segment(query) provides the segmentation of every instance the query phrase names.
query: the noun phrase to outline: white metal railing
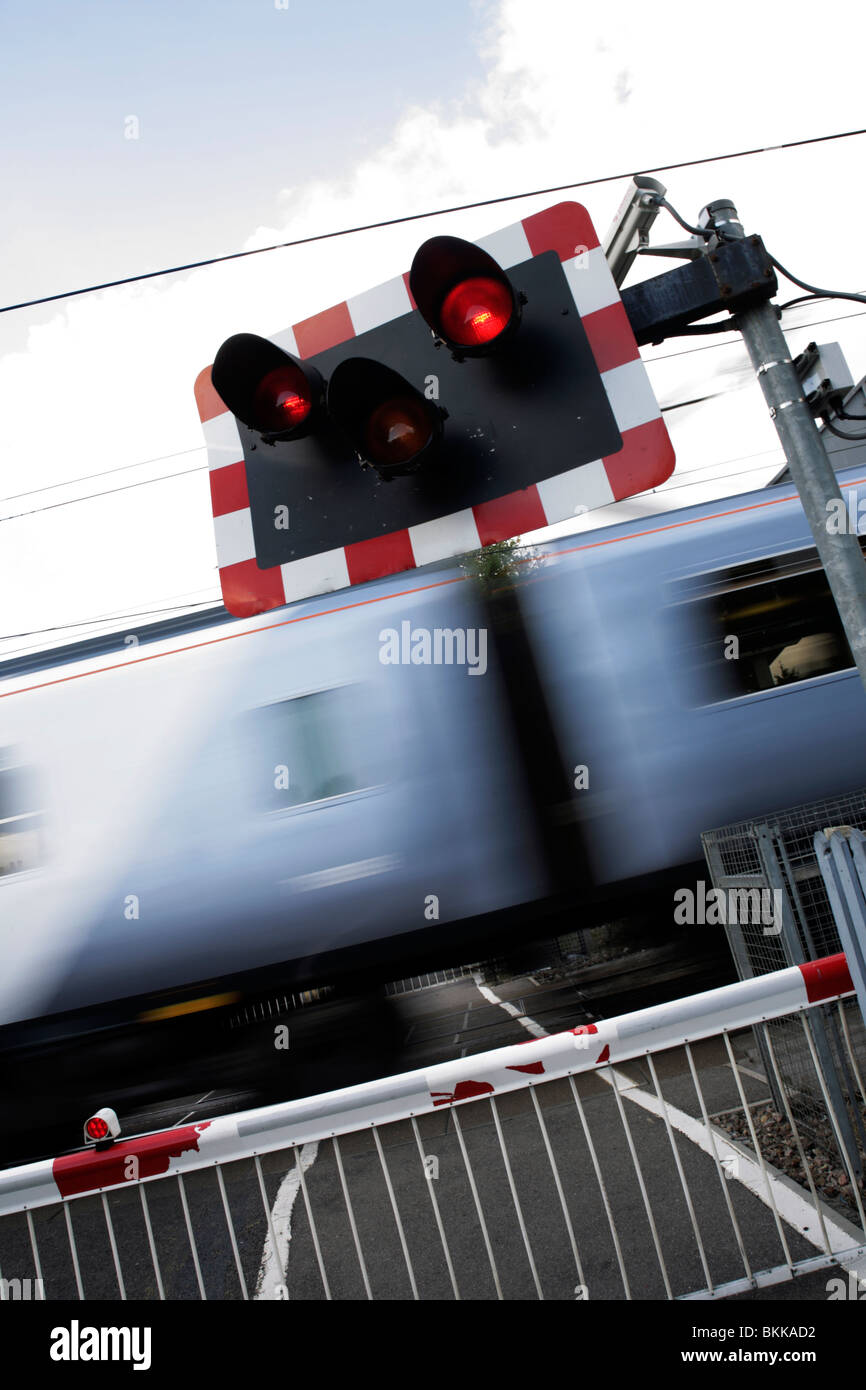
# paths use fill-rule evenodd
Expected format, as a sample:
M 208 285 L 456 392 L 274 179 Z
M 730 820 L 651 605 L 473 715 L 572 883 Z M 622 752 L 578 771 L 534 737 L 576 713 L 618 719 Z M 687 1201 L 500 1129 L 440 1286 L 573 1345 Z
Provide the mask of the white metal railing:
M 450 967 L 420 974 L 390 983 L 386 989 L 386 995 L 399 995 L 419 992 L 433 987 L 440 984 L 457 982 L 462 979 L 471 978 L 478 965 L 469 965 L 461 967 Z
M 721 1297 L 836 1264 L 866 1273 L 866 1222 L 852 1154 L 846 1152 L 805 1020 L 810 1009 L 853 992 L 842 955 L 549 1036 L 328 1094 L 198 1123 L 0 1172 L 0 1299 L 30 1280 L 49 1298 L 612 1298 Z M 800 1183 L 778 1173 L 752 1113 L 768 1099 L 767 1079 L 744 1052 L 750 1026 L 762 1030 L 781 1095 L 783 1079 L 767 1021 L 785 1016 L 802 1026 L 837 1144 L 848 1207 L 823 1193 L 821 1164 L 802 1142 L 785 1098 L 789 1144 L 803 1164 Z M 863 1104 L 861 1073 L 847 1024 L 845 1036 Z M 723 1129 L 720 1116 L 739 1114 L 742 1138 Z

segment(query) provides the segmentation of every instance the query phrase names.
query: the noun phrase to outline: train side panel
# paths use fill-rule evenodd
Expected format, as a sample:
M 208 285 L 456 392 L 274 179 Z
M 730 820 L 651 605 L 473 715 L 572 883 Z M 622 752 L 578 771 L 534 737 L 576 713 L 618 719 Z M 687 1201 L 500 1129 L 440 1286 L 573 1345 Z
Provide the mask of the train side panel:
M 44 802 L 44 863 L 0 881 L 6 977 L 0 984 L 0 1019 L 3 1023 L 334 951 L 400 933 L 421 932 L 542 897 L 549 886 L 521 772 L 506 752 L 511 740 L 495 657 L 469 584 L 454 584 L 290 625 L 239 629 L 237 637 L 181 653 L 167 647 L 144 662 L 77 678 L 9 700 L 6 737 L 33 767 Z M 436 631 L 465 634 L 450 650 L 476 658 L 440 664 L 412 662 L 411 632 L 430 632 L 434 657 Z
M 729 635 L 735 635 L 742 615 L 767 611 L 768 643 L 785 631 L 786 603 L 796 617 L 796 602 L 775 586 L 774 575 L 810 565 L 814 544 L 797 497 L 769 506 L 764 492 L 678 513 L 676 524 L 612 528 L 579 550 L 564 540 L 523 595 L 567 764 L 587 766 L 587 786 L 573 789 L 574 813 L 585 831 L 597 883 L 609 884 L 702 861 L 700 831 L 788 805 L 848 791 L 866 782 L 866 698 L 855 669 L 837 670 L 750 693 L 732 693 L 731 671 L 725 670 L 725 604 L 707 596 L 737 583 L 750 585 L 730 606 Z M 796 638 L 821 645 L 827 615 L 815 618 L 816 633 L 804 640 L 792 626 L 790 652 Z

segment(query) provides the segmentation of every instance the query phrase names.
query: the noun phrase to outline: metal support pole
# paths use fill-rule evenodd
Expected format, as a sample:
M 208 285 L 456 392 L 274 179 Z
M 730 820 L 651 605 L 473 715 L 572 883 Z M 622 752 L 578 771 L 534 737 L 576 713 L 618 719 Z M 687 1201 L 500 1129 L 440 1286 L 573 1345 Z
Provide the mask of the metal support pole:
M 856 534 L 849 533 L 847 527 L 836 533 L 828 530 L 828 501 L 842 501 L 837 479 L 812 415 L 804 398 L 774 306 L 769 301 L 736 313 L 737 323 L 749 353 L 787 459 L 793 481 L 797 489 L 862 682 L 866 689 L 866 566 Z M 743 239 L 744 232 L 733 204 L 727 198 L 710 203 L 701 214 L 702 225 L 717 228 L 729 238 Z
M 866 836 L 856 828 L 843 826 L 816 831 L 813 838 L 816 855 L 862 1013 L 866 1020 Z

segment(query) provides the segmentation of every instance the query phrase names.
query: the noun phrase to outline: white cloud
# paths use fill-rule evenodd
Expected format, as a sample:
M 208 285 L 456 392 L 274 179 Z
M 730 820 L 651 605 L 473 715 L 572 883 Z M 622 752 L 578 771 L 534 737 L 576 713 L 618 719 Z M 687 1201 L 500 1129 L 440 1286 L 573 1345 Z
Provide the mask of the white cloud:
M 349 178 L 275 190 L 275 221 L 251 231 L 248 247 L 547 185 L 856 126 L 860 121 L 861 61 L 856 44 L 838 43 L 832 61 L 817 63 L 789 4 L 765 4 L 751 50 L 714 12 L 672 10 L 669 22 L 644 3 L 620 5 L 614 12 L 566 6 L 559 0 L 508 0 L 484 10 L 487 76 L 456 103 L 408 108 L 386 144 L 361 161 Z M 26 350 L 0 359 L 0 495 L 5 496 L 201 445 L 192 392 L 194 378 L 226 336 L 239 330 L 271 333 L 405 269 L 419 241 L 442 230 L 478 237 L 556 199 L 547 196 L 252 257 L 193 273 L 71 300 L 28 334 Z M 112 610 L 155 607 L 179 594 L 218 592 L 205 473 L 188 476 L 0 525 L 0 591 L 5 595 L 0 633 L 40 628 Z M 689 219 L 711 197 L 734 194 L 750 229 L 759 229 L 784 263 L 807 278 L 857 288 L 862 274 L 850 177 L 863 145 L 850 141 L 663 175 L 672 200 Z M 756 387 L 731 397 L 715 415 L 689 411 L 674 422 L 682 469 L 774 446 Z M 660 394 L 673 400 L 719 388 L 716 366 L 732 355 L 727 348 L 654 369 Z M 201 453 L 0 504 L 1 515 L 205 463 Z M 623 193 L 616 183 L 579 193 L 603 233 Z M 658 219 L 654 240 L 679 240 L 684 234 L 668 218 Z M 856 377 L 863 368 L 862 333 L 851 363 Z M 215 210 L 233 196 L 228 187 L 214 190 Z M 639 269 L 640 276 L 671 268 L 661 261 Z

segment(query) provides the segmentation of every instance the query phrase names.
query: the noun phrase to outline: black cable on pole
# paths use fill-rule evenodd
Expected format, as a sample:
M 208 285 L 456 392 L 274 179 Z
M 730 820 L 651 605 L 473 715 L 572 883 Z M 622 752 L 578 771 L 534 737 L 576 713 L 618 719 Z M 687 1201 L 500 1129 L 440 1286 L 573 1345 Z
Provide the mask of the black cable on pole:
M 780 312 L 783 312 L 790 308 L 805 302 L 809 302 L 817 300 L 821 300 L 834 297 L 834 296 L 815 294 L 806 294 L 797 297 L 777 306 Z
M 783 276 L 810 293 L 776 307 L 781 311 L 806 299 L 848 299 L 866 303 L 866 295 L 860 293 L 824 290 L 799 279 L 784 268 L 774 256 L 770 255 L 771 263 Z M 694 236 L 708 240 L 713 234 L 728 242 L 737 240 L 711 226 L 702 228 L 689 224 L 663 195 L 651 195 L 651 202 L 657 206 L 665 208 L 684 229 Z M 683 330 L 676 334 L 669 334 L 666 336 L 678 336 L 682 333 L 720 331 L 722 326 L 709 325 Z M 735 321 L 731 326 L 736 327 Z
M 819 288 L 800 279 L 787 270 L 774 256 L 770 255 L 770 259 L 775 268 L 788 280 L 806 290 L 816 297 L 834 299 L 848 299 L 857 302 L 866 303 L 866 295 L 860 293 L 828 290 Z
M 866 127 L 827 135 L 782 143 L 773 146 L 759 147 L 696 159 L 676 162 L 636 171 L 631 170 L 594 178 L 422 212 L 295 239 L 265 247 L 213 257 L 81 288 L 0 307 L 0 314 L 60 300 L 269 252 L 386 227 L 523 199 L 589 187 L 633 177 L 637 174 L 655 174 L 804 146 L 850 138 L 866 134 Z
M 849 433 L 839 430 L 829 419 L 825 419 L 824 424 L 825 428 L 838 438 L 851 442 L 863 441 L 866 440 L 866 432 L 860 433 Z
M 701 228 L 688 223 L 665 197 L 661 195 L 651 195 L 651 200 L 656 206 L 665 208 L 679 224 L 685 230 L 694 236 L 707 240 L 712 236 L 718 234 L 714 227 Z

